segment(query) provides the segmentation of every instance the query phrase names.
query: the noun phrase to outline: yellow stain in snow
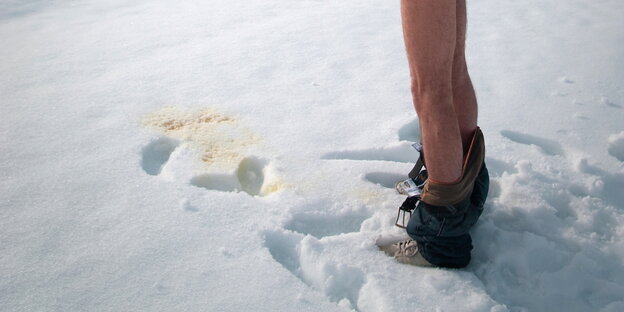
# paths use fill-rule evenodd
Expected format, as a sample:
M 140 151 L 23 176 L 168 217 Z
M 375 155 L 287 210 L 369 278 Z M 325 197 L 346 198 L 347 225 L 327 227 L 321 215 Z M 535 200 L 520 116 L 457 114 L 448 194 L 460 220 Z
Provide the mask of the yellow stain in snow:
M 144 121 L 144 125 L 168 136 L 191 144 L 200 151 L 200 159 L 206 166 L 222 167 L 226 168 L 238 165 L 244 157 L 248 148 L 260 142 L 261 138 L 242 125 L 234 117 L 228 116 L 214 109 L 210 108 L 193 111 L 180 109 L 173 107 L 166 107 L 147 116 Z

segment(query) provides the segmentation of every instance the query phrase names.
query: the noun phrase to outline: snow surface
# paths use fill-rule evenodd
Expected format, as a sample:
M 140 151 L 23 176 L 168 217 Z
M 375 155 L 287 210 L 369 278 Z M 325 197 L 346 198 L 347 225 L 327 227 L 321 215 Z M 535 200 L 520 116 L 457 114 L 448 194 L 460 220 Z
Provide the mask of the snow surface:
M 418 139 L 418 123 L 411 104 L 398 1 L 246 0 L 180 1 L 28 1 L 6 0 L 0 2 L 0 263 L 0 311 L 610 311 L 624 311 L 624 44 L 624 4 L 619 0 L 585 0 L 469 1 L 468 61 L 480 103 L 480 124 L 485 134 L 492 187 L 485 211 L 472 233 L 475 245 L 472 264 L 461 270 L 419 268 L 399 264 L 376 249 L 375 240 L 405 234 L 392 224 L 402 197 L 392 190 L 392 184 L 408 172 L 416 156 L 409 144 Z

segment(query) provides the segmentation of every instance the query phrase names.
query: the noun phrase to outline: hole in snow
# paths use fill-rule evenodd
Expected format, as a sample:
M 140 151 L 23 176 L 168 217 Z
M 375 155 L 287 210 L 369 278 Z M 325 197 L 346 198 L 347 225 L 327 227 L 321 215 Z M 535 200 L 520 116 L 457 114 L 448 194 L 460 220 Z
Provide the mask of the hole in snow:
M 540 148 L 541 151 L 546 154 L 552 156 L 563 155 L 564 153 L 562 148 L 560 144 L 556 141 L 527 134 L 522 133 L 508 130 L 504 130 L 499 133 L 508 139 L 517 143 L 528 145 L 534 145 Z
M 251 195 L 260 195 L 265 178 L 264 175 L 264 169 L 267 163 L 266 161 L 253 157 L 249 157 L 242 160 L 237 171 L 237 177 L 239 181 L 243 191 Z
M 406 175 L 393 173 L 379 172 L 373 172 L 365 174 L 364 178 L 369 182 L 380 185 L 387 188 L 394 189 L 397 182 L 403 181 L 408 178 Z
M 141 164 L 143 169 L 146 173 L 154 176 L 160 174 L 163 166 L 168 161 L 171 154 L 180 143 L 176 140 L 165 137 L 161 137 L 156 140 L 150 143 L 143 148 L 142 162 Z
M 265 235 L 265 244 L 274 260 L 285 268 L 305 284 L 321 291 L 330 301 L 335 302 L 342 306 L 358 311 L 357 304 L 361 290 L 366 281 L 366 275 L 362 270 L 348 265 L 331 261 L 324 257 L 324 246 L 317 240 L 310 237 L 303 237 L 301 234 L 283 231 L 267 231 Z
M 419 155 L 411 146 L 411 144 L 404 143 L 397 146 L 384 148 L 377 148 L 358 150 L 337 151 L 328 153 L 321 157 L 322 159 L 329 160 L 350 160 L 387 161 L 407 163 L 415 163 Z
M 398 132 L 399 140 L 404 141 L 416 142 L 420 142 L 420 132 L 419 123 L 417 119 L 410 122 L 401 127 Z
M 612 156 L 616 158 L 620 161 L 624 161 L 624 131 L 620 132 L 620 133 L 611 135 L 608 140 L 608 153 Z
M 285 228 L 297 232 L 311 235 L 320 239 L 324 237 L 337 235 L 347 233 L 358 232 L 363 222 L 370 217 L 369 213 L 363 211 L 361 212 L 349 212 L 338 214 L 334 214 L 330 215 L 318 213 L 302 213 L 294 215 L 292 219 L 286 224 Z
M 264 196 L 277 191 L 281 188 L 282 184 L 277 180 L 270 167 L 268 161 L 254 157 L 247 157 L 241 161 L 236 171 L 230 174 L 205 174 L 199 175 L 191 179 L 190 183 L 195 186 L 207 189 L 228 192 L 237 192 L 241 191 L 253 196 Z

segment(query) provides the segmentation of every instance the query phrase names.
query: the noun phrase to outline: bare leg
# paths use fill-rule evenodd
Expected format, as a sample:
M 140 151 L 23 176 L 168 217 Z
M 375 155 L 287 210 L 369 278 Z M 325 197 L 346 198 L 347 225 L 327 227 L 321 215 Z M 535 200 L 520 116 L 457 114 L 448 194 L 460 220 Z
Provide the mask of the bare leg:
M 457 0 L 401 0 L 401 11 L 405 43 L 410 69 L 413 101 L 420 121 L 422 137 L 430 180 L 440 183 L 455 183 L 461 178 L 463 155 L 463 146 L 458 117 L 455 111 L 453 84 L 453 71 L 455 55 L 455 48 L 457 44 Z
M 452 75 L 453 93 L 453 98 L 454 106 L 457 117 L 463 144 L 464 154 L 469 147 L 470 141 L 477 126 L 477 102 L 474 89 L 468 73 L 465 57 L 466 26 L 467 22 L 466 4 L 465 0 L 457 0 L 456 15 L 456 43 L 454 55 Z

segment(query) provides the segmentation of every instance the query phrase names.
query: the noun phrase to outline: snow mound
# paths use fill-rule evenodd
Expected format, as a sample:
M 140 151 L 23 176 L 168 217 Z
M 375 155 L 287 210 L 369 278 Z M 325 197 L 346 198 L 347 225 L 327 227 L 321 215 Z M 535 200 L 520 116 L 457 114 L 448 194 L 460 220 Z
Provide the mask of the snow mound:
M 608 150 L 609 154 L 616 158 L 620 161 L 624 161 L 624 131 L 621 132 L 616 134 L 614 134 L 610 135 L 608 139 Z

